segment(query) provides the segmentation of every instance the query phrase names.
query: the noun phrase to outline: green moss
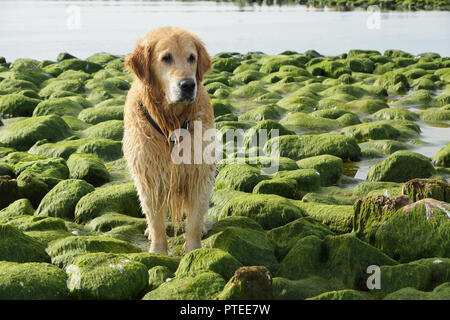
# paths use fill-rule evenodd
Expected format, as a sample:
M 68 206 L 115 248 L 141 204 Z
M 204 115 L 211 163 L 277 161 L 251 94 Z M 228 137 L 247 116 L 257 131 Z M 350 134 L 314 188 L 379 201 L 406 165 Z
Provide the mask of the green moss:
M 104 66 L 108 64 L 110 62 L 117 59 L 118 57 L 114 55 L 106 53 L 97 53 L 90 56 L 86 59 L 87 62 L 91 62 Z
M 289 251 L 301 239 L 313 235 L 322 239 L 326 236 L 333 234 L 326 226 L 313 220 L 312 218 L 304 217 L 293 221 L 283 226 L 272 229 L 267 232 L 268 237 L 276 244 L 276 255 L 280 260 L 284 258 Z
M 231 226 L 205 240 L 204 239 L 205 244 L 213 248 L 222 249 L 230 254 L 244 265 L 246 266 L 263 265 L 271 269 L 278 263 L 274 255 L 275 246 L 263 231 L 251 229 L 244 229 L 240 227 L 235 227 Z
M 0 143 L 7 147 L 11 147 L 20 150 L 28 150 L 36 141 L 43 139 L 48 139 L 48 141 L 57 141 L 65 138 L 70 135 L 70 129 L 63 119 L 56 115 L 48 115 L 50 116 L 35 117 L 15 122 L 0 130 Z
M 409 87 L 409 85 L 408 81 L 404 75 L 400 73 L 398 73 L 394 71 L 389 71 L 385 73 L 378 77 L 374 84 L 378 86 L 380 86 L 384 88 L 390 93 L 396 94 L 401 93 L 405 93 Z
M 45 159 L 33 161 L 20 162 L 15 165 L 15 173 L 18 177 L 22 174 L 31 174 L 43 180 L 49 187 L 53 187 L 59 180 L 66 179 L 69 177 L 69 170 L 64 159 L 60 158 L 52 158 L 48 159 Z
M 260 169 L 251 166 L 246 164 L 230 164 L 221 169 L 216 178 L 215 184 L 215 188 L 229 188 L 235 190 L 247 192 L 251 192 L 256 184 L 263 180 L 267 179 L 266 175 L 262 175 Z
M 20 196 L 28 199 L 32 204 L 34 208 L 37 208 L 42 198 L 46 195 L 49 190 L 49 186 L 41 179 L 33 174 L 27 173 L 22 173 L 17 179 L 17 184 L 18 192 Z
M 407 195 L 413 202 L 427 198 L 431 198 L 442 201 L 447 202 L 450 200 L 450 185 L 446 182 L 441 180 L 427 179 L 414 179 L 405 183 L 402 189 L 403 194 Z
M 296 160 L 324 154 L 329 154 L 339 157 L 345 161 L 348 160 L 358 160 L 361 155 L 361 151 L 355 139 L 337 134 L 325 133 L 327 134 L 313 135 L 285 135 L 269 140 L 264 147 L 264 151 L 267 153 L 273 149 L 279 148 L 280 156 L 287 157 Z
M 450 110 L 446 110 L 437 109 L 433 110 L 428 110 L 422 111 L 419 115 L 421 120 L 436 121 L 445 121 L 450 120 Z
M 145 252 L 138 253 L 130 253 L 124 254 L 128 259 L 139 262 L 145 265 L 148 270 L 156 266 L 163 266 L 168 268 L 173 274 L 177 269 L 180 262 L 179 258 L 168 256 L 160 254 L 156 254 Z
M 75 207 L 78 201 L 85 195 L 93 191 L 95 187 L 81 180 L 69 179 L 60 182 L 52 189 L 45 196 L 41 201 L 35 215 L 56 217 L 73 220 L 74 216 Z
M 66 267 L 69 265 L 79 256 L 89 253 L 105 252 L 106 253 L 118 253 L 122 254 L 127 253 L 137 253 L 142 251 L 141 249 L 131 244 L 124 241 L 103 237 L 93 236 L 72 236 L 54 241 L 47 246 L 47 252 L 52 258 L 52 263 L 61 267 Z
M 366 141 L 370 139 L 374 140 L 385 139 L 392 139 L 396 138 L 400 136 L 400 132 L 390 125 L 386 123 L 372 122 L 374 123 L 364 123 L 351 126 L 342 129 L 342 133 L 347 136 L 354 138 L 359 142 Z
M 328 226 L 333 232 L 342 233 L 346 233 L 351 231 L 352 225 L 353 210 L 351 206 L 345 205 L 329 205 L 311 202 L 302 202 L 298 201 L 297 206 L 308 216 Z
M 250 195 L 242 195 L 236 196 L 229 200 L 221 210 L 219 216 L 219 221 L 230 216 L 245 216 L 253 219 L 265 229 L 271 229 L 285 224 L 299 218 L 303 215 L 302 211 L 290 201 L 282 197 L 274 195 L 259 195 L 254 194 Z
M 0 261 L 0 299 L 5 300 L 61 300 L 69 298 L 69 292 L 66 286 L 67 276 L 64 271 L 48 263 L 16 263 L 4 261 Z
M 123 255 L 119 255 L 108 253 L 91 253 L 80 256 L 69 266 L 66 269 L 68 276 L 67 284 L 72 296 L 78 299 L 94 299 L 117 300 L 136 299 L 148 285 L 148 273 L 147 268 L 143 264 L 126 259 Z
M 105 121 L 92 126 L 84 130 L 81 134 L 83 137 L 90 138 L 104 138 L 119 141 L 121 141 L 123 137 L 123 120 L 108 120 L 110 121 Z
M 146 222 L 145 218 L 136 218 L 121 214 L 117 213 L 107 213 L 91 220 L 87 225 L 91 229 L 95 231 L 107 232 L 118 226 L 127 225 L 139 225 L 144 230 L 146 226 Z
M 268 105 L 264 106 L 261 106 L 246 112 L 240 115 L 239 118 L 241 120 L 261 121 L 264 120 L 276 120 L 280 118 L 281 116 L 285 114 L 286 110 L 276 105 Z
M 211 300 L 221 292 L 225 285 L 225 281 L 219 274 L 208 271 L 200 271 L 192 276 L 178 277 L 178 276 L 169 281 L 162 284 L 156 289 L 147 293 L 143 298 L 143 300 Z
M 78 118 L 83 121 L 90 124 L 98 124 L 98 123 L 110 120 L 123 120 L 124 109 L 123 105 L 118 105 L 116 106 L 99 107 L 85 109 L 78 114 Z
M 380 120 L 399 120 L 397 119 L 415 121 L 419 119 L 418 115 L 415 113 L 407 109 L 399 108 L 385 108 L 378 111 L 372 115 L 374 117 Z
M 61 157 L 67 160 L 72 153 L 89 153 L 94 154 L 100 158 L 107 161 L 115 160 L 123 156 L 122 151 L 122 146 L 121 142 L 103 138 L 81 138 L 83 139 L 67 140 L 54 143 L 47 143 L 45 140 L 33 146 L 29 151 L 30 153 L 46 155 L 50 157 Z
M 134 217 L 140 217 L 142 216 L 139 204 L 137 193 L 133 183 L 126 183 L 124 184 L 118 184 L 99 188 L 81 198 L 77 204 L 75 210 L 75 218 L 77 222 L 85 223 L 92 219 L 105 213 L 112 212 L 122 213 Z
M 215 299 L 218 300 L 269 300 L 273 299 L 272 288 L 272 278 L 269 271 L 263 266 L 251 266 L 249 267 L 243 267 L 239 268 L 225 286 L 223 290 Z
M 233 96 L 237 98 L 241 97 L 242 98 L 255 98 L 262 95 L 267 93 L 269 91 L 265 90 L 259 81 L 253 81 L 236 89 L 232 92 Z
M 308 169 L 306 168 L 315 169 L 320 175 L 320 180 L 322 185 L 328 185 L 336 183 L 342 173 L 343 167 L 343 162 L 340 158 L 330 155 L 323 155 L 319 156 L 311 157 L 297 161 L 297 165 L 301 168 Z
M 33 117 L 42 116 L 53 114 L 56 114 L 60 116 L 68 116 L 68 115 L 76 117 L 84 108 L 79 104 L 71 99 L 65 97 L 63 98 L 57 98 L 45 100 L 39 103 L 36 107 L 33 112 Z
M 208 270 L 216 273 L 220 275 L 225 279 L 230 279 L 238 268 L 242 266 L 242 263 L 225 251 L 217 248 L 204 248 L 191 251 L 182 258 L 175 274 L 178 277 L 190 276 L 193 274 Z
M 450 143 L 448 144 L 437 151 L 436 153 L 432 158 L 434 164 L 440 166 L 446 167 L 450 167 Z
M 0 260 L 23 263 L 28 262 L 50 262 L 50 258 L 46 252 L 44 247 L 37 241 L 26 235 L 15 227 L 11 225 L 4 224 L 0 224 Z
M 292 179 L 284 178 L 276 178 L 269 180 L 264 180 L 260 182 L 254 187 L 253 192 L 255 194 L 273 194 L 288 198 L 292 198 L 294 199 L 302 197 L 297 190 L 297 184 L 296 180 Z
M 327 291 L 333 290 L 333 285 L 328 281 L 320 277 L 314 276 L 298 280 L 291 280 L 281 277 L 273 278 L 273 292 L 275 299 L 280 300 L 303 300 L 308 298 L 313 297 Z
M 336 120 L 311 116 L 307 114 L 300 112 L 296 112 L 290 114 L 286 117 L 281 120 L 280 123 L 290 129 L 298 131 L 311 131 L 318 132 L 329 131 L 337 129 L 341 126 Z
M 0 113 L 4 116 L 8 115 L 16 117 L 21 116 L 31 116 L 35 107 L 39 104 L 41 100 L 23 95 L 13 93 L 15 94 L 8 94 L 0 96 Z
M 76 179 L 82 179 L 94 185 L 95 186 L 99 186 L 109 181 L 110 179 L 110 174 L 106 168 L 102 161 L 92 154 L 72 153 L 67 161 L 68 167 L 70 171 L 70 177 Z
M 378 153 L 380 152 L 384 154 L 389 155 L 395 152 L 400 150 L 404 150 L 409 148 L 411 147 L 407 144 L 403 142 L 394 140 L 386 139 L 383 139 L 379 140 L 370 140 L 366 142 L 359 144 L 360 147 L 363 153 L 366 153 L 370 151 L 374 151 Z
M 431 292 L 426 292 L 422 291 L 409 287 L 401 289 L 386 296 L 383 300 L 444 300 L 450 300 L 450 283 L 447 282 L 436 288 Z
M 25 215 L 32 215 L 34 214 L 34 210 L 29 200 L 27 199 L 20 199 L 13 202 L 8 206 L 0 211 L 0 221 L 5 218 L 10 218 Z
M 400 209 L 390 216 L 378 229 L 375 235 L 375 246 L 379 248 L 388 255 L 400 261 L 405 262 L 412 261 L 421 258 L 441 256 L 442 257 L 449 257 L 450 240 L 449 235 L 450 226 L 448 216 L 449 207 L 446 203 L 431 199 L 424 199 Z
M 208 232 L 207 237 L 208 235 L 208 237 L 212 235 L 220 232 L 229 227 L 238 227 L 246 229 L 250 229 L 254 230 L 261 231 L 263 230 L 261 226 L 252 219 L 251 219 L 247 217 L 237 216 L 232 216 L 234 217 L 229 217 L 216 222 L 211 228 Z
M 422 155 L 411 151 L 402 150 L 394 153 L 386 159 L 372 166 L 368 173 L 367 178 L 368 181 L 381 181 L 404 182 L 416 178 L 427 178 L 434 174 L 435 170 L 432 165 L 429 159 Z
M 226 57 L 228 58 L 221 58 L 213 61 L 212 66 L 212 68 L 218 71 L 222 71 L 233 72 L 240 64 L 239 60 L 235 58 L 231 57 Z
M 431 91 L 425 90 L 417 90 L 393 102 L 393 105 L 398 106 L 407 106 L 416 105 L 414 106 L 428 105 L 431 101 L 433 96 Z
M 148 288 L 149 290 L 153 290 L 160 286 L 162 284 L 166 282 L 166 280 L 171 279 L 175 276 L 174 275 L 167 267 L 163 266 L 156 266 L 148 270 L 149 278 Z

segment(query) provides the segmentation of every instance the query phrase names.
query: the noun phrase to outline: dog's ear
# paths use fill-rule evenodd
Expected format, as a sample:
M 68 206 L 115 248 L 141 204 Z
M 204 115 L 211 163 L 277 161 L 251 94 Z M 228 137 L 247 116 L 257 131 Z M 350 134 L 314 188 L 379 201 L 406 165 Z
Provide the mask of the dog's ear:
M 197 62 L 197 71 L 196 73 L 197 81 L 201 82 L 203 79 L 204 74 L 211 68 L 211 65 L 212 61 L 210 56 L 206 50 L 204 45 L 202 41 L 197 39 L 196 41 L 196 45 L 198 57 Z
M 151 49 L 144 46 L 140 44 L 138 44 L 135 49 L 132 53 L 125 57 L 125 66 L 131 69 L 131 70 L 141 81 L 145 82 L 149 82 L 151 73 L 150 69 L 151 59 Z

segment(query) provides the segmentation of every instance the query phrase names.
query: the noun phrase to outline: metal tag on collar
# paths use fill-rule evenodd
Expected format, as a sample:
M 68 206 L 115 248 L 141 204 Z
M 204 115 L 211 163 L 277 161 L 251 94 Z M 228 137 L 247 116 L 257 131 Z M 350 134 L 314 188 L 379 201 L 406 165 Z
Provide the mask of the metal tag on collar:
M 170 142 L 174 142 L 172 143 L 177 144 L 179 143 L 179 141 L 178 137 L 175 132 L 178 130 L 174 130 L 171 135 L 170 138 Z M 182 129 L 189 131 L 189 121 L 186 121 L 183 125 L 179 130 L 184 130 Z

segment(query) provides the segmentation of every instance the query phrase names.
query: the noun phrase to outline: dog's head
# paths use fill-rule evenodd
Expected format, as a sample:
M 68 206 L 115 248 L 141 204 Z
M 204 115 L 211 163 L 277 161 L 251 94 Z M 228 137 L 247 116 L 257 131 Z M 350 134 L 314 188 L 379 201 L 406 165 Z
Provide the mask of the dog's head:
M 191 103 L 195 100 L 197 93 L 197 88 L 203 79 L 204 73 L 208 71 L 211 66 L 211 58 L 207 52 L 201 40 L 194 35 L 182 29 L 173 27 L 163 27 L 150 32 L 138 42 L 135 51 L 126 57 L 125 63 L 140 80 L 146 84 L 156 86 L 164 92 L 165 98 L 168 104 L 186 104 Z

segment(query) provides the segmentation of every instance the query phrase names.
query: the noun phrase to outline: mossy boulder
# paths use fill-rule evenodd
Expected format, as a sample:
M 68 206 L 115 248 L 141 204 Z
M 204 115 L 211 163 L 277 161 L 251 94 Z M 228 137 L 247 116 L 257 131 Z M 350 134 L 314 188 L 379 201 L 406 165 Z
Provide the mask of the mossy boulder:
M 122 145 L 121 141 L 115 141 L 103 138 L 82 138 L 80 139 L 73 139 L 61 141 L 54 143 L 50 143 L 45 140 L 41 141 L 30 148 L 29 152 L 33 154 L 39 154 L 51 157 L 61 157 L 67 160 L 72 153 L 91 153 L 104 160 L 109 161 L 116 160 L 123 156 L 122 149 Z
M 285 224 L 303 216 L 303 214 L 301 210 L 289 200 L 279 196 L 274 195 L 253 194 L 249 195 L 240 195 L 229 200 L 221 210 L 219 216 L 219 220 L 225 219 L 226 217 L 233 216 L 245 216 L 253 219 L 265 229 L 271 229 Z
M 225 58 L 221 58 L 213 61 L 212 66 L 212 68 L 218 71 L 223 71 L 232 72 L 240 65 L 240 61 L 237 59 L 233 57 L 229 57 Z
M 177 269 L 180 261 L 180 258 L 160 254 L 156 254 L 145 252 L 141 252 L 137 253 L 131 253 L 123 254 L 130 260 L 139 262 L 145 265 L 148 270 L 156 266 L 162 266 L 167 267 L 170 271 L 174 273 Z
M 372 114 L 373 117 L 378 119 L 381 120 L 404 120 L 417 121 L 420 117 L 415 113 L 407 109 L 401 108 L 384 108 Z
M 174 273 L 170 271 L 167 267 L 163 266 L 156 266 L 148 270 L 149 277 L 148 288 L 149 290 L 153 290 L 160 286 L 161 284 L 166 282 L 168 279 L 169 281 L 174 277 Z
M 16 179 L 10 179 L 12 178 L 8 175 L 4 176 L 0 176 L 0 191 L 2 196 L 0 199 L 0 209 L 2 209 L 8 206 L 20 197 L 19 194 L 19 190 Z
M 68 116 L 68 115 L 76 117 L 84 108 L 78 103 L 69 98 L 65 97 L 63 98 L 57 98 L 45 100 L 39 103 L 36 107 L 33 112 L 33 117 L 42 116 L 53 114 L 56 114 L 60 116 Z
M 62 270 L 48 263 L 17 263 L 5 261 L 0 261 L 0 299 L 5 300 L 62 300 L 69 299 L 70 295 L 66 285 L 67 277 L 66 273 Z
M 88 138 L 99 138 L 97 137 L 104 138 L 119 141 L 121 141 L 123 137 L 123 120 L 108 120 L 110 121 L 105 121 L 83 130 L 82 136 Z
M 389 124 L 385 123 L 380 123 L 375 122 L 371 123 L 364 123 L 351 126 L 342 129 L 343 134 L 349 137 L 355 138 L 358 142 L 362 142 L 366 141 L 370 139 L 374 140 L 383 139 L 393 139 L 399 137 L 400 135 L 399 131 Z
M 384 223 L 380 225 L 376 232 L 374 245 L 391 257 L 403 262 L 407 262 L 428 257 L 450 257 L 450 239 L 449 235 L 450 225 L 448 217 L 448 213 L 450 209 L 449 205 L 434 199 L 427 198 L 403 207 L 390 216 Z
M 303 300 L 312 297 L 314 297 L 320 294 L 335 289 L 334 285 L 327 280 L 323 278 L 316 276 L 310 277 L 298 280 L 290 280 L 286 278 L 281 277 L 277 277 L 273 278 L 273 294 L 276 300 Z
M 267 232 L 267 236 L 275 243 L 276 247 L 275 253 L 280 260 L 282 260 L 293 246 L 302 238 L 312 235 L 322 239 L 327 236 L 333 234 L 328 227 L 320 223 L 309 217 L 304 217 L 295 220 L 283 226 L 271 229 Z
M 17 150 L 27 150 L 37 142 L 38 140 L 45 139 L 52 142 L 64 139 L 71 134 L 71 130 L 62 118 L 56 115 L 47 115 L 49 116 L 35 117 L 15 122 L 4 128 L 0 129 L 0 143 L 7 147 L 11 147 Z
M 214 272 L 208 271 L 200 271 L 194 274 L 182 277 L 177 276 L 169 281 L 162 284 L 156 289 L 149 292 L 143 297 L 143 300 L 210 300 L 217 296 L 223 289 L 226 283 L 222 277 L 222 276 Z
M 222 249 L 230 254 L 245 266 L 265 266 L 271 269 L 278 263 L 274 255 L 275 246 L 267 236 L 265 232 L 252 229 L 244 229 L 240 227 L 235 227 L 231 226 L 205 240 L 204 239 L 205 244 L 214 248 Z
M 247 217 L 237 216 L 233 216 L 221 220 L 214 223 L 211 228 L 207 233 L 207 237 L 220 232 L 229 227 L 238 227 L 246 229 L 250 229 L 259 231 L 263 231 L 262 227 L 256 222 L 252 219 Z
M 403 288 L 388 295 L 383 300 L 416 300 L 414 301 L 421 300 L 450 300 L 450 283 L 448 282 L 437 287 L 432 291 L 430 292 L 418 290 L 410 287 Z
M 345 161 L 348 160 L 358 160 L 361 156 L 361 151 L 355 139 L 350 137 L 346 137 L 342 135 L 326 133 L 327 134 L 313 135 L 285 135 L 268 140 L 263 150 L 267 153 L 272 152 L 272 149 L 279 150 L 281 156 L 290 158 L 296 160 L 324 154 L 329 154 L 339 157 Z
M 13 202 L 5 208 L 3 208 L 0 212 L 0 221 L 5 218 L 10 218 L 25 215 L 32 215 L 34 214 L 34 210 L 30 201 L 29 200 L 24 198 L 25 199 L 20 199 Z
M 88 108 L 81 111 L 78 115 L 78 119 L 90 124 L 97 124 L 105 121 L 114 120 L 123 120 L 124 109 L 124 105 L 119 105 L 115 106 L 100 107 L 100 106 L 93 108 Z
M 257 194 L 273 194 L 278 195 L 283 197 L 297 199 L 302 197 L 297 190 L 297 183 L 294 179 L 282 178 L 275 178 L 270 180 L 264 180 L 258 183 L 254 188 L 252 193 Z
M 419 115 L 421 120 L 434 121 L 446 121 L 450 120 L 450 110 L 435 109 L 433 110 L 428 110 L 422 111 Z
M 225 286 L 223 290 L 215 299 L 218 300 L 269 300 L 273 299 L 272 286 L 272 276 L 265 266 L 250 266 L 248 267 L 243 267 L 239 268 Z
M 220 170 L 216 178 L 215 184 L 215 188 L 227 188 L 235 190 L 247 192 L 251 192 L 256 184 L 263 180 L 267 179 L 266 175 L 261 174 L 261 170 L 246 164 L 229 164 Z
M 446 167 L 450 167 L 450 143 L 440 149 L 436 153 L 432 158 L 434 164 L 440 166 Z
M 45 159 L 33 161 L 20 162 L 15 164 L 15 174 L 19 177 L 24 174 L 31 174 L 43 180 L 49 187 L 53 187 L 58 181 L 69 178 L 69 170 L 64 159 L 60 158 L 48 158 L 50 159 Z
M 325 155 L 316 156 L 303 159 L 297 161 L 297 165 L 301 168 L 308 169 L 306 168 L 315 169 L 320 175 L 320 180 L 322 185 L 328 185 L 336 183 L 343 171 L 343 162 L 341 158 L 334 156 L 325 154 Z
M 85 195 L 95 190 L 93 186 L 83 180 L 69 179 L 60 182 L 45 195 L 36 211 L 36 215 L 56 217 L 73 220 L 74 216 L 75 207 L 79 200 Z
M 313 191 L 317 191 L 320 187 L 320 173 L 314 169 L 297 169 L 295 170 L 285 170 L 276 172 L 273 176 L 274 179 L 285 178 L 283 179 L 295 180 L 295 192 L 292 198 L 300 198 L 307 192 Z
M 0 260 L 23 263 L 28 262 L 50 262 L 50 256 L 45 252 L 45 248 L 39 242 L 28 236 L 14 226 L 5 224 L 0 224 Z
M 137 218 L 118 213 L 107 213 L 91 220 L 86 226 L 95 231 L 103 232 L 107 232 L 119 226 L 128 225 L 137 225 L 141 226 L 142 234 L 146 227 L 146 222 L 145 218 Z
M 318 117 L 314 117 L 302 112 L 296 112 L 290 114 L 286 117 L 281 120 L 280 123 L 285 126 L 289 129 L 297 131 L 309 131 L 318 132 L 329 131 L 334 130 L 340 128 L 340 124 L 336 120 Z
M 34 208 L 38 208 L 37 207 L 42 199 L 47 193 L 50 189 L 49 185 L 45 181 L 31 173 L 26 173 L 26 172 L 19 175 L 17 179 L 17 184 L 18 192 L 20 196 L 28 199 L 32 204 Z
M 35 107 L 39 104 L 41 100 L 23 95 L 14 93 L 15 94 L 8 94 L 0 96 L 0 113 L 3 117 L 10 116 L 16 117 L 23 116 L 31 116 Z
M 78 153 L 72 153 L 67 161 L 67 165 L 70 171 L 70 177 L 74 179 L 82 179 L 95 186 L 99 186 L 105 183 L 110 181 L 110 174 L 104 164 L 99 158 L 92 154 Z
M 374 84 L 380 86 L 384 88 L 389 92 L 394 93 L 392 94 L 404 93 L 408 90 L 409 84 L 407 78 L 401 73 L 393 71 L 388 71 L 378 77 Z
M 305 215 L 310 217 L 317 221 L 322 223 L 329 227 L 331 231 L 338 233 L 346 233 L 351 231 L 352 227 L 353 210 L 352 206 L 348 205 L 331 205 L 319 203 L 309 202 L 297 201 L 297 205 L 302 211 Z
M 402 193 L 408 196 L 412 202 L 415 202 L 427 198 L 432 198 L 441 201 L 446 202 L 450 202 L 450 185 L 446 182 L 442 180 L 432 179 L 414 179 L 407 182 L 403 185 Z
M 90 220 L 105 213 L 112 212 L 122 213 L 134 217 L 142 217 L 137 194 L 135 187 L 133 183 L 127 183 L 123 184 L 117 184 L 105 187 L 98 188 L 94 191 L 82 197 L 75 207 L 75 218 L 78 223 L 86 223 Z
M 403 150 L 395 152 L 386 159 L 375 164 L 369 171 L 367 177 L 367 181 L 381 181 L 404 182 L 416 178 L 427 178 L 435 174 L 435 170 L 428 158 L 420 154 L 414 152 Z
M 395 152 L 400 150 L 404 150 L 410 148 L 410 147 L 407 143 L 395 140 L 389 139 L 383 139 L 379 140 L 370 140 L 366 142 L 360 143 L 359 145 L 363 153 L 367 155 L 374 154 L 384 154 L 389 155 Z
M 240 115 L 239 118 L 241 120 L 261 121 L 264 120 L 278 120 L 283 115 L 286 113 L 286 110 L 276 105 L 268 105 L 266 106 L 261 106 L 246 112 Z
M 243 264 L 227 252 L 217 248 L 202 248 L 191 251 L 182 258 L 178 267 L 175 273 L 177 277 L 190 276 L 193 274 L 203 271 L 211 271 L 220 275 L 226 280 L 230 279 L 238 268 Z
M 66 267 L 69 265 L 79 256 L 89 253 L 103 252 L 108 253 L 118 253 L 122 254 L 129 253 L 135 253 L 142 252 L 141 249 L 127 242 L 115 239 L 97 236 L 72 236 L 54 241 L 47 246 L 47 252 L 52 258 L 52 263 L 61 267 Z
M 74 298 L 79 299 L 128 300 L 135 299 L 139 297 L 147 287 L 148 283 L 148 270 L 144 264 L 127 259 L 122 255 L 100 252 L 102 253 L 91 253 L 79 256 L 73 263 L 66 268 L 67 276 L 68 274 L 67 286 Z

